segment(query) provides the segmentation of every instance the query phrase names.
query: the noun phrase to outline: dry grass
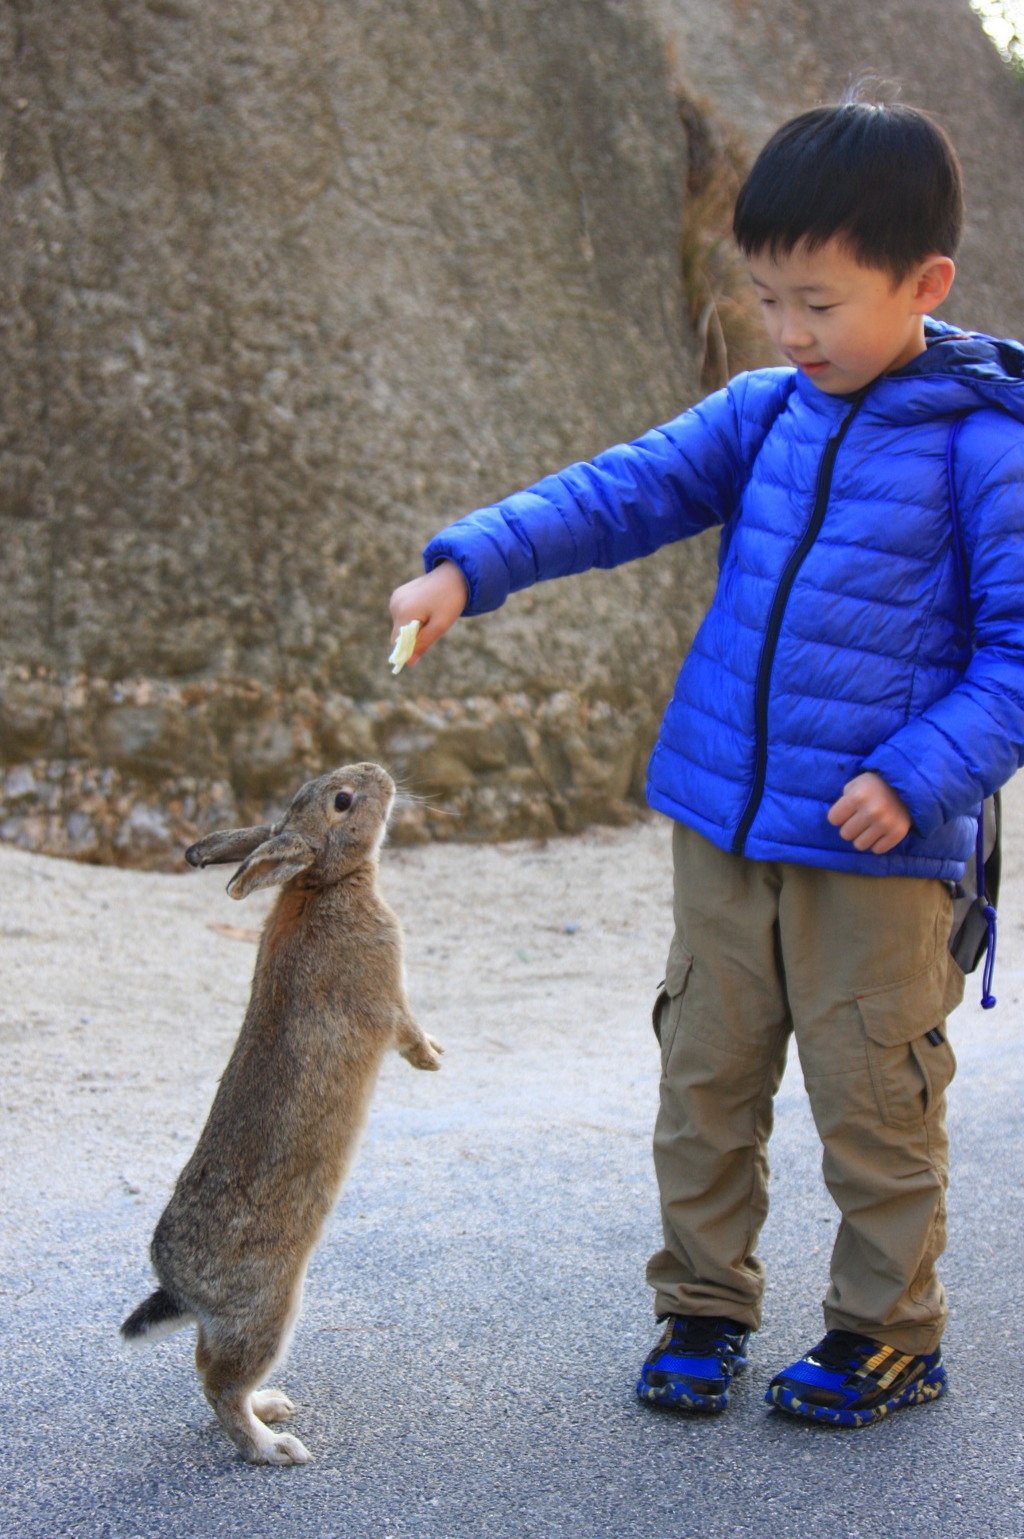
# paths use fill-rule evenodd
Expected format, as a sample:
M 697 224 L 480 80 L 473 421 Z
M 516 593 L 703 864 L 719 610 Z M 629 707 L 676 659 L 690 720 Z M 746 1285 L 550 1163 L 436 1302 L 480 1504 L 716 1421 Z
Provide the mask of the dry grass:
M 757 301 L 741 254 L 731 234 L 733 205 L 749 165 L 741 143 L 718 123 L 707 104 L 679 89 L 677 93 L 678 110 L 687 138 L 689 154 L 684 234 L 681 249 L 682 283 L 690 321 L 699 344 L 701 384 L 708 392 L 723 385 L 741 370 L 779 363 L 778 357 L 764 330 Z

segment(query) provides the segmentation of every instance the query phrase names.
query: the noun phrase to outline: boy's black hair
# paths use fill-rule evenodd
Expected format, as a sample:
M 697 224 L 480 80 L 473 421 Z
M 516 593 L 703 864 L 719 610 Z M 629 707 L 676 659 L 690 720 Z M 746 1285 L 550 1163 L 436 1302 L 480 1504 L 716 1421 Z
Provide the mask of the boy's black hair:
M 745 255 L 787 256 L 801 242 L 811 251 L 838 237 L 861 265 L 887 271 L 899 283 L 917 263 L 933 253 L 954 257 L 963 226 L 963 192 L 960 164 L 950 139 L 939 125 L 921 111 L 899 104 L 875 105 L 856 101 L 803 113 L 782 126 L 762 149 L 739 193 L 734 215 L 734 234 Z

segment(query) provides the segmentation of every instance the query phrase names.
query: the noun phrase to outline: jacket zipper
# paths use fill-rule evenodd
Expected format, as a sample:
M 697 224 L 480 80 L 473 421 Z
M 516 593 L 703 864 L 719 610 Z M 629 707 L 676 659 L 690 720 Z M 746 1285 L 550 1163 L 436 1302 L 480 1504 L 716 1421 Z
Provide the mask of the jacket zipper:
M 851 409 L 836 432 L 826 443 L 819 466 L 811 517 L 803 535 L 784 568 L 772 602 L 758 664 L 755 685 L 755 767 L 751 790 L 732 843 L 732 852 L 741 855 L 764 794 L 768 752 L 768 712 L 771 678 L 778 641 L 789 596 L 801 566 L 815 543 L 822 527 L 830 498 L 834 468 L 839 449 L 867 393 L 867 387 L 855 398 Z

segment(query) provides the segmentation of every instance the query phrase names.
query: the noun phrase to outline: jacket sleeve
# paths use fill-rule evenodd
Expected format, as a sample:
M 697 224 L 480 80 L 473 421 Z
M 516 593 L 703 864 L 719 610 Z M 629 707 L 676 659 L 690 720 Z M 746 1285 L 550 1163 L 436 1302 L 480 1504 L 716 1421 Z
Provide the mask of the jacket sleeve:
M 958 493 L 974 629 L 975 650 L 961 682 L 877 748 L 862 767 L 877 772 L 906 802 L 916 831 L 926 838 L 953 817 L 969 812 L 1012 777 L 1024 761 L 1024 426 L 1005 417 L 993 444 L 990 415 L 987 444 L 980 439 L 982 425 L 966 424 L 960 442 L 965 467 L 958 476 Z M 975 453 L 968 458 L 968 435 L 974 438 Z
M 780 408 L 783 369 L 742 375 L 683 415 L 629 443 L 612 447 L 589 462 L 579 462 L 494 505 L 478 509 L 442 531 L 424 550 L 426 571 L 447 558 L 458 565 L 466 578 L 470 597 L 464 614 L 474 615 L 498 608 L 511 593 L 540 581 L 631 561 L 727 519 L 734 507 L 768 425 Z

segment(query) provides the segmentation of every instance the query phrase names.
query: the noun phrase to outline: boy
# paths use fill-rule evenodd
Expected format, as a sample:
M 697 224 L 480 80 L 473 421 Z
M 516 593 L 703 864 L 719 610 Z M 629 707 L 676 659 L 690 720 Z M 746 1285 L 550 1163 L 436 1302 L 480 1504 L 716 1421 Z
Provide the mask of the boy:
M 653 1406 L 719 1412 L 760 1321 L 763 1269 L 754 1249 L 768 1207 L 766 1146 L 789 1037 L 794 1035 L 823 1152 L 823 1175 L 842 1216 L 833 1254 L 823 1341 L 773 1379 L 766 1398 L 781 1410 L 836 1426 L 865 1426 L 893 1410 L 937 1398 L 947 1386 L 939 1347 L 948 1310 L 934 1263 L 944 1247 L 945 1091 L 956 1066 L 943 1026 L 965 983 L 948 952 L 952 893 L 971 851 L 978 807 L 1024 760 L 1024 349 L 926 320 L 949 292 L 962 222 L 960 167 L 946 135 L 922 113 L 903 107 L 851 103 L 805 113 L 779 130 L 762 151 L 738 198 L 734 225 L 772 337 L 789 366 L 742 375 L 679 419 L 450 526 L 425 551 L 426 574 L 392 595 L 394 625 L 420 618 L 419 656 L 462 614 L 480 614 L 533 581 L 629 560 L 717 523 L 722 526 L 720 576 L 713 604 L 685 661 L 649 767 L 648 801 L 674 820 L 675 932 L 656 1016 L 663 1070 L 655 1149 L 665 1243 L 647 1267 L 664 1333 L 643 1367 L 637 1393 Z M 950 491 L 957 496 L 972 615 L 963 614 Z

